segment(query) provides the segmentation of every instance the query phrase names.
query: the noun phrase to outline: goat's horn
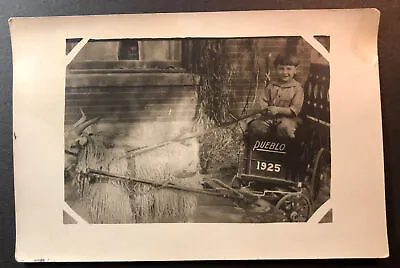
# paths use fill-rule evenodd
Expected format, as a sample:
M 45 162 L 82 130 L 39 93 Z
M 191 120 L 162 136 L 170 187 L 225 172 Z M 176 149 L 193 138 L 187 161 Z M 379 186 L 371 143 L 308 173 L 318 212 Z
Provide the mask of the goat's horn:
M 79 125 L 86 121 L 87 118 L 82 109 L 80 107 L 81 117 L 78 121 L 73 124 L 73 128 L 77 128 Z
M 100 118 L 101 117 L 98 117 L 91 119 L 85 122 L 80 124 L 80 125 L 75 128 L 75 132 L 79 135 L 82 134 L 83 131 L 89 126 L 97 122 Z

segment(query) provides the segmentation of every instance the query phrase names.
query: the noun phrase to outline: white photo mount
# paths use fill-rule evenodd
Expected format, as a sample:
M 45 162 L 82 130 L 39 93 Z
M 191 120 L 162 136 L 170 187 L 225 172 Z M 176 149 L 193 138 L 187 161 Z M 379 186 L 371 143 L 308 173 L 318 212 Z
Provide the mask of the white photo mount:
M 31 18 L 10 18 L 13 54 L 14 82 L 13 88 L 15 185 L 17 242 L 16 247 L 16 260 L 23 262 L 50 261 L 115 261 L 170 260 L 283 259 L 338 258 L 382 258 L 388 256 L 385 208 L 382 132 L 380 104 L 377 41 L 379 11 L 372 9 L 350 10 L 249 11 L 233 12 L 90 16 Z M 84 220 L 77 218 L 82 224 L 63 225 L 62 210 L 70 211 L 64 202 L 63 174 L 64 152 L 65 68 L 88 39 L 157 38 L 183 38 L 268 37 L 272 36 L 300 36 L 329 61 L 331 72 L 331 84 L 330 88 L 332 177 L 331 197 L 307 223 L 297 224 L 282 223 L 270 224 L 238 224 L 226 223 L 87 225 Z M 69 54 L 65 56 L 65 40 L 71 38 L 83 39 Z M 329 224 L 316 224 L 329 208 L 334 210 L 334 221 Z M 313 37 L 321 35 L 330 36 L 330 48 L 329 52 Z

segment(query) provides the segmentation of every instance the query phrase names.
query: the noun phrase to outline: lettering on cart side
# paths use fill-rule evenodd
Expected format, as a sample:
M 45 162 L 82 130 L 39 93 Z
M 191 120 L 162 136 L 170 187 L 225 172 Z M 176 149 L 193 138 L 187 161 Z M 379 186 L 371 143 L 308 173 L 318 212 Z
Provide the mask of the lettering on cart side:
M 260 151 L 269 151 L 281 153 L 285 153 L 286 145 L 287 144 L 276 142 L 264 141 L 260 141 L 258 140 L 254 143 L 253 150 Z

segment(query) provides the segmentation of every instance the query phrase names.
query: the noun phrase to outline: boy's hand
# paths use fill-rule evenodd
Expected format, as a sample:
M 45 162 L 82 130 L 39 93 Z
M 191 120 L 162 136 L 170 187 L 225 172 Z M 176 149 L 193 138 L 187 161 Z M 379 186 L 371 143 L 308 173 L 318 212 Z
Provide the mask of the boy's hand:
M 280 107 L 273 106 L 269 106 L 267 109 L 269 114 L 273 115 L 274 116 L 280 113 Z
M 260 114 L 261 115 L 265 115 L 263 116 L 270 115 L 269 108 L 265 108 L 267 109 L 262 110 Z

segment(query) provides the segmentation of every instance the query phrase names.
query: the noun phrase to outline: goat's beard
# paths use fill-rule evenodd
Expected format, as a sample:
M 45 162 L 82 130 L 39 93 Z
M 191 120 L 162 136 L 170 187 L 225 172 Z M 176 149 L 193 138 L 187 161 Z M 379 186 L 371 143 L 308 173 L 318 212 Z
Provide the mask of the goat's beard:
M 105 147 L 102 139 L 98 136 L 90 136 L 87 140 L 87 144 L 82 148 L 78 154 L 77 159 L 76 172 L 80 173 L 81 172 L 87 172 L 88 169 L 107 170 L 105 160 L 105 156 L 107 148 Z
M 72 176 L 72 184 L 76 186 L 79 194 L 82 195 L 84 194 L 84 190 L 89 185 L 90 179 L 87 172 L 91 169 L 103 170 L 105 163 L 105 152 L 106 148 L 100 138 L 101 137 L 92 136 L 87 139 L 87 143 L 80 150 L 76 156 L 74 156 L 75 163 L 70 164 L 69 168 L 69 172 Z
M 127 175 L 128 171 L 128 163 L 126 157 L 126 151 L 122 148 L 108 148 L 103 137 L 98 135 L 93 135 L 88 137 L 87 142 L 83 148 L 79 151 L 77 158 L 77 162 L 75 170 L 78 179 L 79 185 L 85 186 L 89 181 L 87 174 L 87 172 L 91 169 L 108 172 L 119 175 Z

